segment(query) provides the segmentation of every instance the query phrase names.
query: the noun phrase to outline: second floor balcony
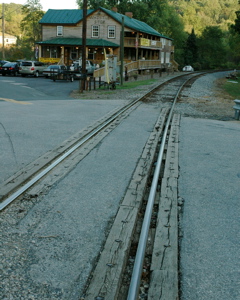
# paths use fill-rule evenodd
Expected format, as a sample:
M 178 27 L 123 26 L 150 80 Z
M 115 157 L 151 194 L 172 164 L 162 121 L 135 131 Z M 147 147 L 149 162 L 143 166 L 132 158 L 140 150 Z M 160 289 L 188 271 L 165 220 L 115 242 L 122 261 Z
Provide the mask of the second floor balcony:
M 124 47 L 130 47 L 137 48 L 135 47 L 143 48 L 160 49 L 158 50 L 162 49 L 162 42 L 155 40 L 148 39 L 144 38 L 126 37 L 124 39 Z

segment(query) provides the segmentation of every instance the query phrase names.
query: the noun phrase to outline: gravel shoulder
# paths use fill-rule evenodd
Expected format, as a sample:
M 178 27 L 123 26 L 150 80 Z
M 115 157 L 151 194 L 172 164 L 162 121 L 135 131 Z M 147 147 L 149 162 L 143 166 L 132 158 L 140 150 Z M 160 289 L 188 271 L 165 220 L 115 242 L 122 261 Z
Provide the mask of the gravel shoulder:
M 209 74 L 199 78 L 193 83 L 191 87 L 184 90 L 181 95 L 180 100 L 177 104 L 176 112 L 180 113 L 185 116 L 222 120 L 225 121 L 234 120 L 234 112 L 233 108 L 234 102 L 233 103 L 234 98 L 224 91 L 222 87 L 224 82 L 227 80 L 226 77 L 227 72 L 218 72 Z M 169 78 L 184 74 L 181 72 L 169 75 L 163 74 L 161 78 L 157 73 L 152 77 L 156 80 L 153 84 L 140 86 L 130 89 L 122 89 L 118 88 L 115 90 L 101 90 L 85 91 L 81 94 L 77 91 L 73 91 L 71 95 L 73 98 L 80 99 L 85 99 L 114 100 L 119 99 L 131 100 L 140 97 L 145 90 L 151 89 L 156 85 L 169 79 Z M 151 79 L 150 75 L 141 75 L 138 80 L 144 80 Z
M 206 75 L 196 80 L 190 89 L 184 91 L 181 98 L 180 103 L 189 104 L 196 112 L 188 115 L 186 112 L 185 116 L 197 117 L 201 117 L 226 121 L 229 120 L 234 120 L 234 108 L 233 110 L 234 101 L 233 103 L 234 98 L 224 91 L 222 87 L 226 80 L 226 71 L 217 73 Z

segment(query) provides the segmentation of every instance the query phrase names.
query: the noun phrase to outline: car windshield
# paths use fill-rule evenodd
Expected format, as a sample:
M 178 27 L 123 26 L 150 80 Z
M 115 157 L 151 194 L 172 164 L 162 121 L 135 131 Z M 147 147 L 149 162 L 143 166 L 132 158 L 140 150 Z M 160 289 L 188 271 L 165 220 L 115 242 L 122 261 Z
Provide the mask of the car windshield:
M 16 65 L 13 63 L 7 63 L 3 65 L 5 66 L 3 67 L 8 67 Z
M 32 62 L 22 62 L 21 65 L 24 66 L 32 66 Z

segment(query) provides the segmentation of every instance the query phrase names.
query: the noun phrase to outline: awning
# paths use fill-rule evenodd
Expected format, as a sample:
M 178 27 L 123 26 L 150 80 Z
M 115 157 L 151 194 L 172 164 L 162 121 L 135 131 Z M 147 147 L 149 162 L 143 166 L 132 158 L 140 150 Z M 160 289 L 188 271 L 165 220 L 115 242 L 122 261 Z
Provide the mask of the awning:
M 35 43 L 41 45 L 45 45 L 72 46 L 82 46 L 82 38 L 64 38 L 60 37 L 62 38 L 56 38 L 49 40 L 38 42 Z M 114 43 L 106 40 L 100 39 L 86 39 L 86 46 L 91 47 L 115 47 L 120 47 L 120 45 Z

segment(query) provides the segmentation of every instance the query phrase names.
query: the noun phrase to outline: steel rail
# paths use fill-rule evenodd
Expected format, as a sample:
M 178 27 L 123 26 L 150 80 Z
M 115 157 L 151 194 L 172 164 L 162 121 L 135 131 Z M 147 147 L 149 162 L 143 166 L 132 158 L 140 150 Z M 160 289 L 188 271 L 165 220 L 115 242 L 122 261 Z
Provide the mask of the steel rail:
M 182 84 L 177 93 L 175 97 L 170 111 L 168 117 L 165 127 L 156 165 L 154 172 L 153 178 L 148 199 L 145 213 L 142 226 L 136 255 L 130 284 L 127 300 L 137 300 L 138 298 L 140 284 L 146 248 L 151 219 L 152 212 L 158 183 L 163 157 L 165 144 L 166 142 L 167 134 L 172 117 L 174 108 L 178 97 L 180 93 L 184 86 L 190 79 L 188 79 Z
M 48 167 L 46 167 L 20 188 L 15 192 L 5 199 L 0 203 L 0 211 L 2 210 L 8 205 L 32 186 L 39 180 L 45 176 L 48 173 L 55 167 L 70 155 L 78 148 L 81 146 L 91 138 L 98 133 L 112 122 L 120 115 L 123 113 L 143 98 L 139 98 L 122 108 L 116 113 L 108 119 L 102 124 L 93 130 L 82 139 L 73 146 L 63 154 L 52 162 Z

